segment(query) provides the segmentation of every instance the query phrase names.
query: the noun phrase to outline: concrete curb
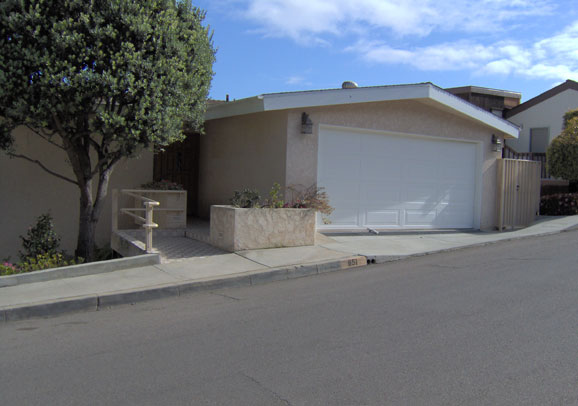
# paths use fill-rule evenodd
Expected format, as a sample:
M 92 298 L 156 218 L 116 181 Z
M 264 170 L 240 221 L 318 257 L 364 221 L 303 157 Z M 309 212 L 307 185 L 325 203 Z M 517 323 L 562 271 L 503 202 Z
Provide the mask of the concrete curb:
M 66 313 L 85 311 L 96 311 L 100 309 L 152 300 L 179 296 L 191 293 L 238 287 L 258 285 L 275 281 L 286 280 L 352 268 L 365 266 L 367 262 L 365 256 L 352 256 L 341 259 L 317 263 L 270 269 L 263 271 L 253 271 L 221 278 L 179 282 L 179 283 L 152 286 L 144 289 L 137 289 L 82 296 L 16 306 L 11 306 L 0 308 L 0 322 L 5 322 L 54 316 Z
M 5 276 L 0 276 L 0 288 L 19 285 L 21 284 L 41 282 L 59 279 L 98 274 L 151 265 L 156 265 L 160 263 L 160 258 L 159 254 L 146 254 L 137 256 L 90 263 L 50 269 L 21 274 Z

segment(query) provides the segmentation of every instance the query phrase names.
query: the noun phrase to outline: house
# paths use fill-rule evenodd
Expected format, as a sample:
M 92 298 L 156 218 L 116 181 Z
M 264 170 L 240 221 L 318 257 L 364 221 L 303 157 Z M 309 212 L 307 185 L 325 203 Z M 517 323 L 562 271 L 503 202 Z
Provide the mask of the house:
M 563 125 L 563 116 L 567 111 L 578 108 L 578 82 L 568 80 L 563 83 L 515 107 L 505 113 L 505 118 L 520 127 L 520 137 L 516 139 L 510 139 L 506 141 L 506 145 L 518 153 L 545 153 L 550 142 L 561 133 Z
M 521 93 L 517 92 L 474 86 L 465 86 L 461 87 L 447 88 L 445 90 L 471 103 L 500 117 L 505 117 L 506 112 L 520 104 L 521 97 Z
M 335 209 L 328 224 L 318 223 L 319 229 L 385 229 L 463 228 L 492 229 L 497 225 L 496 161 L 502 157 L 494 145 L 504 139 L 516 139 L 519 135 L 517 126 L 430 83 L 358 88 L 347 82 L 339 89 L 268 94 L 210 106 L 206 112 L 205 134 L 200 137 L 198 197 L 198 213 L 202 217 L 208 217 L 211 204 L 227 204 L 235 189 L 256 188 L 265 196 L 275 181 L 283 187 L 298 185 L 305 187 L 316 184 L 325 188 Z
M 188 191 L 189 213 L 208 219 L 211 204 L 227 204 L 236 189 L 257 188 L 265 198 L 273 183 L 278 182 L 282 187 L 319 185 L 325 187 L 335 210 L 331 217 L 331 224 L 318 223 L 320 229 L 399 229 L 456 228 L 493 229 L 497 223 L 496 161 L 502 156 L 496 151 L 497 141 L 518 138 L 517 126 L 430 83 L 354 88 L 350 82 L 345 88 L 260 95 L 242 100 L 212 104 L 208 107 L 204 135 L 191 135 L 186 141 L 169 147 L 166 154 L 153 157 L 152 153 L 144 150 L 139 157 L 120 162 L 112 175 L 110 188 L 133 188 L 150 181 L 154 176 L 184 183 Z M 62 236 L 62 247 L 72 253 L 76 244 L 79 194 L 76 187 L 48 174 L 31 162 L 10 158 L 0 154 L 0 187 L 3 193 L 0 203 L 2 233 L 0 237 L 1 257 L 11 255 L 15 260 L 20 246 L 19 235 L 24 235 L 37 216 L 50 210 L 54 219 L 57 233 Z M 17 137 L 21 153 L 44 162 L 52 170 L 71 177 L 71 170 L 62 151 L 30 133 L 23 127 Z M 97 229 L 97 242 L 102 245 L 108 243 L 111 232 L 111 202 L 109 196 Z

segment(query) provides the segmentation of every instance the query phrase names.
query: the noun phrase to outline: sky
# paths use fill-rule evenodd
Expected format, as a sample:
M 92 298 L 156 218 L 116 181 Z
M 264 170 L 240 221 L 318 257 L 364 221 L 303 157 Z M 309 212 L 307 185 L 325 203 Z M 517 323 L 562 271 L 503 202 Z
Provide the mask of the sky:
M 216 99 L 238 99 L 269 93 L 335 88 L 340 88 L 343 81 L 355 81 L 360 86 L 371 86 L 431 82 L 440 87 L 477 86 L 521 92 L 525 101 L 569 79 L 578 81 L 578 2 L 562 0 L 396 0 L 193 0 L 194 5 L 206 11 L 205 23 L 213 32 L 213 41 L 217 51 L 210 97 Z

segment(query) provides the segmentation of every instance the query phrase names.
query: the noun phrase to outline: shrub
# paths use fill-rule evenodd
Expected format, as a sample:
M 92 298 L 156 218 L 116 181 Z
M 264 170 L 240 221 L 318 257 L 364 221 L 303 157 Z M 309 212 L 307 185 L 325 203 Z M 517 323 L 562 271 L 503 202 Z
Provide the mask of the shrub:
M 241 191 L 235 191 L 233 197 L 230 201 L 231 205 L 241 208 L 251 208 L 260 207 L 259 202 L 261 198 L 258 191 L 250 189 L 245 189 Z
M 18 273 L 19 273 L 17 267 L 11 263 L 7 262 L 4 262 L 0 264 L 0 276 L 11 275 Z
M 184 190 L 183 186 L 180 184 L 167 180 L 162 180 L 158 181 L 155 181 L 143 184 L 141 186 L 142 189 L 153 190 Z
M 578 181 L 578 117 L 570 115 L 566 123 L 563 132 L 551 142 L 547 150 L 547 161 L 548 171 L 552 176 L 573 182 Z
M 551 215 L 555 216 L 562 215 L 573 215 L 578 214 L 578 194 L 564 193 L 566 194 L 556 194 L 544 196 L 541 197 L 540 206 L 540 215 Z
M 24 252 L 20 252 L 21 259 L 24 260 L 29 257 L 35 257 L 41 254 L 47 254 L 49 255 L 56 254 L 60 245 L 60 237 L 55 232 L 51 214 L 47 213 L 38 217 L 35 225 L 29 228 L 26 237 L 20 236 Z
M 38 254 L 37 256 L 28 258 L 19 264 L 17 268 L 19 272 L 16 273 L 24 273 L 41 270 L 60 267 L 80 264 L 84 262 L 82 258 L 67 260 L 62 253 L 58 253 L 54 254 Z

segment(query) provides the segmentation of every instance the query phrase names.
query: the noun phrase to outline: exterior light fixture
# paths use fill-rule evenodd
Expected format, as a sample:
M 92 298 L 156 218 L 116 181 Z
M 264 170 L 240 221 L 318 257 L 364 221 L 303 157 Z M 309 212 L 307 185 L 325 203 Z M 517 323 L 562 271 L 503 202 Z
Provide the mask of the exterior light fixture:
M 304 134 L 312 134 L 313 132 L 313 124 L 308 114 L 304 112 L 303 111 L 301 118 L 301 133 Z
M 502 152 L 502 143 L 500 139 L 494 134 L 492 134 L 492 151 L 495 152 Z

